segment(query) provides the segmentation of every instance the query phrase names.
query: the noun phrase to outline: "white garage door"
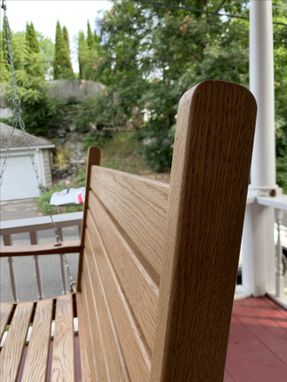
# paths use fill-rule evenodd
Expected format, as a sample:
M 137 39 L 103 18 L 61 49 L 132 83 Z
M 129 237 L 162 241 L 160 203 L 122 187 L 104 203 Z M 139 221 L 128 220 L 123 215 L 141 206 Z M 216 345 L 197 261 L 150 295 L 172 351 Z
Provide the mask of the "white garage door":
M 26 154 L 22 155 L 16 156 L 9 156 L 7 163 L 7 167 L 3 177 L 3 182 L 1 186 L 0 195 L 1 201 L 27 198 L 31 198 L 39 196 L 39 191 L 35 174 L 32 165 L 30 157 Z M 38 155 L 36 155 L 36 163 L 39 168 L 39 162 Z M 1 162 L 2 164 L 2 157 Z

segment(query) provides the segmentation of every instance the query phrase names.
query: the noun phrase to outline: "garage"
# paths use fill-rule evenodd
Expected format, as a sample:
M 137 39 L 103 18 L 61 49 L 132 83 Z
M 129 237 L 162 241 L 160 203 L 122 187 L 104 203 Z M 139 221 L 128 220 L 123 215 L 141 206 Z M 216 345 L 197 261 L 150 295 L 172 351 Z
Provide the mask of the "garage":
M 6 152 L 10 140 L 10 146 L 6 169 L 3 175 L 3 182 L 0 191 L 0 201 L 14 200 L 38 197 L 40 193 L 36 177 L 28 150 L 25 144 L 28 141 L 31 148 L 31 153 L 36 163 L 43 186 L 48 187 L 52 186 L 51 165 L 51 150 L 55 147 L 52 143 L 45 139 L 37 137 L 27 133 L 17 130 L 12 134 L 12 127 L 0 122 L 1 149 L 0 152 L 0 167 L 2 167 Z

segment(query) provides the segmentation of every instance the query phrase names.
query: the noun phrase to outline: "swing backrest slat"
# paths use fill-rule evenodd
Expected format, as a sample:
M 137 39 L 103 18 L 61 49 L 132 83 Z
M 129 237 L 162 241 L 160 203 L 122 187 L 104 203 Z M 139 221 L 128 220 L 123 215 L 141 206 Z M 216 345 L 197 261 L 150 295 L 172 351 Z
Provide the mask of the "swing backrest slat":
M 80 332 L 81 350 L 88 361 L 86 373 L 101 381 L 223 381 L 224 368 L 243 222 L 256 114 L 256 104 L 250 92 L 240 86 L 217 81 L 206 81 L 187 92 L 182 98 L 179 107 L 170 186 L 156 181 L 99 167 L 99 150 L 94 148 L 90 151 L 87 181 L 87 192 L 84 218 L 77 299 Z

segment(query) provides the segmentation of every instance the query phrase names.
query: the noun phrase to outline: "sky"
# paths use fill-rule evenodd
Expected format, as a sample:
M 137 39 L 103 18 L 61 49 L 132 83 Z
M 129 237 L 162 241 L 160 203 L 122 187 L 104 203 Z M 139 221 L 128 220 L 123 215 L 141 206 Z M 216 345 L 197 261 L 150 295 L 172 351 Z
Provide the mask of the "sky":
M 93 0 L 7 0 L 7 14 L 12 31 L 24 31 L 27 22 L 33 22 L 35 29 L 46 37 L 50 37 L 54 43 L 55 39 L 56 22 L 59 20 L 62 26 L 65 25 L 69 31 L 72 59 L 74 71 L 78 71 L 77 54 L 77 37 L 80 30 L 86 31 L 87 20 L 89 20 L 92 28 L 94 30 L 95 19 L 106 10 L 110 9 L 112 4 L 111 1 Z M 2 19 L 2 8 L 1 10 L 1 21 Z

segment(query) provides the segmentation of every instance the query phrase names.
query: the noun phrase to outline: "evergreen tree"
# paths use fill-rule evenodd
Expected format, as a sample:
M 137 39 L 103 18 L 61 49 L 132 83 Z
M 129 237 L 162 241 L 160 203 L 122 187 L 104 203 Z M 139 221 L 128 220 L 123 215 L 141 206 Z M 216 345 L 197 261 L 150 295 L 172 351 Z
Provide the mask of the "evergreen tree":
M 63 30 L 63 36 L 66 46 L 69 56 L 70 58 L 70 44 L 68 31 L 66 27 L 64 25 Z
M 82 79 L 86 79 L 87 77 L 86 69 L 87 69 L 88 52 L 88 48 L 86 39 L 83 31 L 80 31 L 78 37 L 78 52 L 79 72 L 79 78 Z
M 5 23 L 4 18 L 3 18 L 1 35 L 0 36 L 0 45 L 1 43 L 0 50 L 0 82 L 4 82 L 8 81 L 9 77 L 10 67 L 9 68 L 8 56 L 6 40 L 6 36 Z
M 39 44 L 36 33 L 33 23 L 27 23 L 26 26 L 26 41 L 29 51 L 35 53 L 40 53 L 40 49 Z
M 98 36 L 93 34 L 89 22 L 87 22 L 87 39 L 82 31 L 79 33 L 78 42 L 78 58 L 79 62 L 80 78 L 84 79 L 93 80 L 97 80 L 98 75 L 97 70 L 99 56 L 100 44 Z
M 31 75 L 43 79 L 44 77 L 44 59 L 40 51 L 40 46 L 38 41 L 37 36 L 33 23 L 27 23 L 26 25 L 25 40 L 27 52 L 25 61 L 25 69 L 28 75 Z
M 93 33 L 92 33 L 89 21 L 87 23 L 87 43 L 90 50 L 92 50 L 95 46 L 95 41 Z
M 56 39 L 55 48 L 54 71 L 54 79 L 73 79 L 74 75 L 71 63 L 69 47 L 67 43 L 68 39 L 68 34 L 67 29 L 64 34 L 65 27 L 63 31 L 60 24 L 58 20 L 56 27 Z

